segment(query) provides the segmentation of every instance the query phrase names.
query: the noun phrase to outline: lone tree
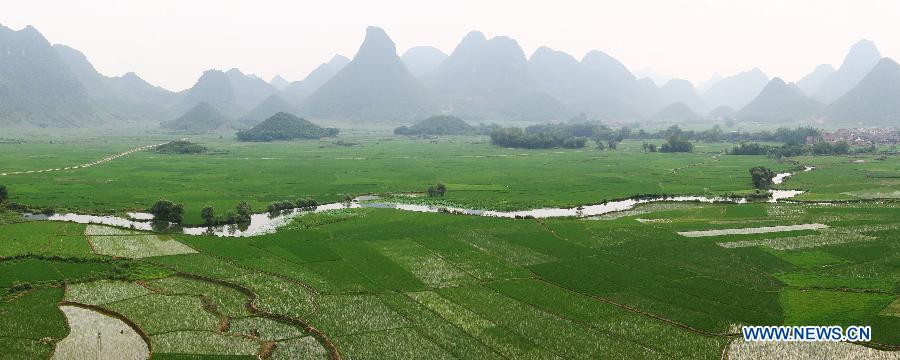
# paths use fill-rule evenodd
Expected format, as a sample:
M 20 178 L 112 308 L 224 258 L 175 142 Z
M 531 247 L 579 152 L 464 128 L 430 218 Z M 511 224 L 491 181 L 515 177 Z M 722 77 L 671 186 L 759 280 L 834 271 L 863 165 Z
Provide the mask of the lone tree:
M 660 152 L 674 153 L 677 152 L 692 152 L 693 148 L 693 144 L 687 138 L 679 134 L 668 136 L 666 143 L 663 144 L 659 149 Z
M 176 204 L 168 200 L 160 199 L 150 208 L 150 213 L 154 215 L 154 220 L 167 221 L 173 223 L 181 223 L 183 219 L 184 209 L 182 204 Z
M 431 197 L 443 197 L 445 194 L 447 189 L 445 184 L 441 183 L 438 183 L 437 185 L 431 186 L 427 189 L 428 196 Z
M 207 205 L 202 208 L 201 213 L 201 217 L 205 220 L 206 224 L 206 225 L 210 226 L 215 225 L 216 221 L 215 211 L 213 207 L 211 205 Z
M 0 203 L 1 203 L 5 202 L 8 198 L 8 190 L 6 186 L 4 185 L 0 185 Z
M 757 166 L 750 169 L 750 172 L 755 189 L 769 189 L 773 184 L 773 179 L 775 175 L 774 171 L 766 167 L 761 166 Z
M 246 223 L 251 221 L 251 217 L 252 213 L 249 204 L 242 200 L 236 207 L 236 214 L 234 220 L 238 223 Z

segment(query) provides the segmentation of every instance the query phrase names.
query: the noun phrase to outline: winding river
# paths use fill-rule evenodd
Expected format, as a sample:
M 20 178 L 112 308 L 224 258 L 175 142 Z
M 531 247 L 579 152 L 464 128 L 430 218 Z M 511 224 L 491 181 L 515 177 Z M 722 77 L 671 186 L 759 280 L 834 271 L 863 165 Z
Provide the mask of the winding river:
M 222 237 L 240 237 L 255 236 L 275 232 L 278 228 L 290 223 L 293 218 L 306 214 L 343 209 L 368 208 L 382 208 L 416 212 L 433 213 L 440 212 L 461 215 L 499 217 L 504 218 L 543 218 L 566 217 L 590 217 L 615 212 L 629 210 L 640 204 L 656 202 L 689 202 L 742 204 L 748 202 L 742 198 L 736 198 L 697 196 L 676 196 L 619 200 L 592 205 L 569 208 L 545 208 L 517 211 L 505 211 L 483 210 L 441 206 L 382 201 L 378 196 L 367 195 L 358 197 L 348 202 L 339 202 L 320 205 L 313 209 L 293 209 L 282 211 L 276 214 L 262 213 L 252 215 L 250 223 L 243 226 L 225 225 L 210 227 L 184 227 L 179 230 L 187 235 L 210 235 Z M 48 215 L 26 214 L 26 218 L 33 220 L 66 221 L 70 222 L 98 224 L 148 231 L 153 231 L 152 215 L 144 213 L 129 213 L 127 218 L 112 216 L 102 216 L 68 213 Z M 769 202 L 773 203 L 799 195 L 804 192 L 799 190 L 769 190 L 771 195 Z M 773 183 L 780 184 L 794 173 L 779 173 L 773 179 Z M 806 167 L 803 171 L 812 171 L 813 167 Z

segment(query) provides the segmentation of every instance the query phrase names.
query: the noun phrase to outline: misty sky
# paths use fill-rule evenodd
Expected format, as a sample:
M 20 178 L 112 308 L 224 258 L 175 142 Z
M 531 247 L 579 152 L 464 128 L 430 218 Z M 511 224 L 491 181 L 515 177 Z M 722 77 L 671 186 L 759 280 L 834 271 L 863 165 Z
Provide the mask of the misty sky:
M 481 30 L 489 36 L 506 35 L 518 40 L 528 56 L 539 46 L 544 45 L 581 57 L 593 48 L 609 53 L 634 71 L 649 67 L 660 73 L 697 81 L 707 80 L 714 71 L 726 75 L 758 66 L 771 76 L 780 76 L 794 82 L 821 63 L 830 63 L 837 67 L 850 45 L 863 37 L 875 41 L 884 56 L 900 57 L 900 1 L 858 0 L 663 0 L 595 1 L 573 0 L 538 1 L 484 0 L 429 1 L 417 0 L 341 1 L 271 0 L 241 1 L 219 0 L 76 0 L 3 0 L 0 23 L 17 30 L 31 23 L 53 43 L 67 44 L 84 52 L 101 73 L 114 76 L 133 70 L 148 81 L 177 91 L 191 86 L 204 69 L 237 67 L 267 79 L 278 73 L 290 80 L 298 80 L 337 52 L 351 58 L 362 41 L 366 25 L 382 26 L 397 44 L 400 52 L 417 45 L 434 45 L 448 54 L 469 30 Z

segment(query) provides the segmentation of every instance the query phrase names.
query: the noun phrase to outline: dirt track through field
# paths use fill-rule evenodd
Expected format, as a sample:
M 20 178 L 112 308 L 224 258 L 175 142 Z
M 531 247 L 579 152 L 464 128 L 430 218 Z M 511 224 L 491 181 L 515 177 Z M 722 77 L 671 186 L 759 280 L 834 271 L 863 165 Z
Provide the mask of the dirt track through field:
M 0 173 L 0 176 L 22 175 L 27 174 L 32 174 L 68 170 L 81 169 L 108 162 L 128 155 L 136 152 L 148 150 L 166 144 L 161 142 L 161 144 L 149 145 L 131 149 L 124 152 L 107 156 L 99 160 L 79 165 L 59 168 L 54 168 L 39 170 L 34 170 L 10 172 L 6 172 Z

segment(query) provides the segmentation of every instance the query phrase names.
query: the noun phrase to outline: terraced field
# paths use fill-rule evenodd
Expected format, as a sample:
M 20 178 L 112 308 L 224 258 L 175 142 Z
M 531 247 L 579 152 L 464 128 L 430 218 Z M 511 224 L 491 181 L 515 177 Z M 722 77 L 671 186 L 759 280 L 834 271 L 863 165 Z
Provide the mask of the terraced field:
M 273 234 L 241 238 L 163 234 L 62 222 L 28 221 L 7 209 L 0 216 L 0 352 L 26 359 L 49 358 L 56 353 L 105 354 L 94 338 L 78 332 L 86 320 L 123 332 L 109 340 L 141 355 L 144 348 L 151 358 L 388 359 L 430 358 L 465 359 L 542 359 L 555 358 L 708 359 L 792 356 L 894 358 L 900 346 L 900 202 L 868 201 L 841 203 L 655 203 L 593 218 L 515 219 L 363 208 L 299 217 Z M 505 206 L 576 204 L 587 196 L 593 199 L 674 189 L 687 192 L 747 191 L 747 187 L 735 181 L 703 188 L 732 176 L 748 183 L 747 164 L 773 161 L 759 157 L 717 157 L 702 153 L 665 158 L 623 149 L 623 153 L 538 152 L 522 155 L 457 138 L 430 143 L 396 139 L 413 148 L 404 153 L 392 139 L 363 144 L 381 160 L 345 168 L 332 158 L 351 154 L 354 150 L 302 143 L 246 145 L 221 142 L 231 152 L 218 159 L 188 156 L 174 160 L 203 167 L 219 161 L 262 153 L 287 157 L 289 148 L 301 154 L 292 160 L 316 167 L 327 162 L 333 166 L 270 188 L 216 189 L 179 199 L 193 206 L 209 201 L 233 204 L 241 194 L 255 194 L 255 202 L 313 194 L 324 200 L 345 192 L 408 190 L 459 173 L 443 202 Z M 874 338 L 870 344 L 757 346 L 736 339 L 742 325 L 871 325 Z M 77 200 L 59 179 L 35 178 L 11 185 L 14 200 L 26 203 L 43 193 L 69 197 L 74 208 L 124 211 L 160 194 L 153 182 L 127 199 L 120 194 L 134 187 L 113 181 L 93 200 Z M 492 176 L 459 170 L 473 163 L 476 148 L 510 165 L 510 174 Z M 402 155 L 416 166 L 437 168 L 412 180 L 378 171 Z M 158 155 L 139 153 L 91 168 L 130 167 L 129 158 L 162 172 Z M 613 181 L 621 164 L 648 155 L 645 175 Z M 536 181 L 524 172 L 526 166 L 555 166 L 565 178 Z M 828 184 L 805 182 L 811 172 L 794 175 L 780 186 L 814 191 Z M 39 176 L 70 176 L 84 182 L 125 170 L 118 168 L 107 173 L 43 174 Z M 698 171 L 684 164 L 716 161 L 715 172 Z M 668 175 L 652 176 L 654 161 L 666 162 Z M 216 179 L 184 180 L 188 189 Z M 829 162 L 830 166 L 844 166 L 840 159 L 804 159 Z M 283 169 L 284 180 L 301 172 Z M 279 172 L 263 164 L 262 172 Z M 769 164 L 787 169 L 794 164 Z M 492 187 L 466 187 L 478 183 Z

